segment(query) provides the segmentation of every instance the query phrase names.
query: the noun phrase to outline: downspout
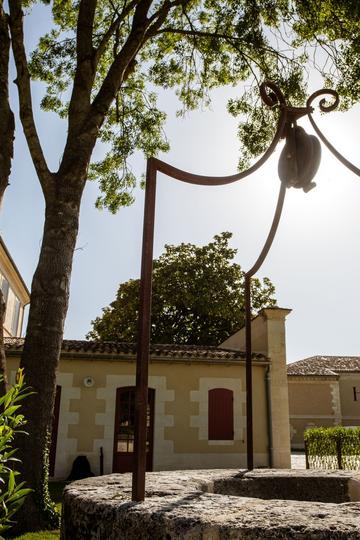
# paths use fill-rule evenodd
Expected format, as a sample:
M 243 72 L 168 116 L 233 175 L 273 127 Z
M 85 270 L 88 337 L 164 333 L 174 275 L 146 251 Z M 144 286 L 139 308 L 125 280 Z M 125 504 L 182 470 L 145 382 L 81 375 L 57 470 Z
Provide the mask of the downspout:
M 266 370 L 265 375 L 265 387 L 267 415 L 267 421 L 268 443 L 268 456 L 269 468 L 273 468 L 273 448 L 272 425 L 272 419 L 271 396 L 271 365 L 269 365 Z

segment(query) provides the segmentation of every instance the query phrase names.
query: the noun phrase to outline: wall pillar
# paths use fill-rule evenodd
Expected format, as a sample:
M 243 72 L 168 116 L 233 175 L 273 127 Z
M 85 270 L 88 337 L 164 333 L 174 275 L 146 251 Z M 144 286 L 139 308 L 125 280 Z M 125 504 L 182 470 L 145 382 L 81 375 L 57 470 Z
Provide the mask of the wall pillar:
M 290 434 L 288 388 L 286 360 L 285 325 L 285 319 L 291 310 L 279 309 L 265 309 L 260 314 L 263 319 L 266 326 L 267 342 L 267 354 L 271 361 L 270 378 L 271 430 L 272 428 L 272 446 L 273 468 L 291 468 Z
M 335 426 L 340 425 L 342 425 L 342 421 L 341 402 L 340 393 L 339 380 L 338 380 L 330 385 L 332 410 L 334 417 L 334 424 Z
M 277 468 L 291 468 L 290 435 L 288 389 L 286 359 L 285 328 L 285 318 L 292 310 L 275 307 L 263 309 L 252 321 L 252 351 L 263 354 L 270 360 L 269 383 L 269 387 L 270 423 L 272 447 L 272 467 Z M 245 329 L 243 328 L 220 345 L 223 347 L 238 350 L 245 350 Z

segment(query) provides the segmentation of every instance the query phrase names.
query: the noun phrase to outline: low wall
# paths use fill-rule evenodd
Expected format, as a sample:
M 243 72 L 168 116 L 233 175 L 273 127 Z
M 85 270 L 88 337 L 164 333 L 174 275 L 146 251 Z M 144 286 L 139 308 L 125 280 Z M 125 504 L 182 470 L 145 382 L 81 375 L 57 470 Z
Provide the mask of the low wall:
M 131 502 L 131 474 L 113 475 L 91 478 L 73 483 L 65 489 L 61 538 L 65 540 L 201 540 L 240 539 L 253 540 L 284 539 L 303 540 L 309 538 L 313 540 L 360 540 L 360 476 L 349 472 L 260 470 L 249 472 L 223 470 L 179 471 L 147 473 L 147 497 L 143 503 Z M 297 493 L 309 500 L 288 500 Z M 334 502 L 313 502 L 325 499 Z

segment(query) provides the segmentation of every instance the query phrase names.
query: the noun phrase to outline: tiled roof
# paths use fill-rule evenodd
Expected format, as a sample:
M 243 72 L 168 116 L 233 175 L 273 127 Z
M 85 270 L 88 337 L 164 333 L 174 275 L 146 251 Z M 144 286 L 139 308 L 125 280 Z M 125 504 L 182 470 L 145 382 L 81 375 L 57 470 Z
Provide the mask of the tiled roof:
M 360 372 L 360 357 L 352 356 L 314 356 L 289 364 L 287 367 L 287 371 L 288 375 L 299 376 L 309 376 L 313 375 L 320 376 L 336 376 L 341 372 Z
M 225 361 L 240 360 L 245 360 L 245 352 L 226 349 L 213 346 L 177 345 L 153 344 L 150 348 L 151 357 L 155 358 L 184 359 L 221 360 Z M 131 343 L 115 342 L 107 341 L 103 342 L 80 340 L 63 340 L 62 353 L 67 356 L 72 355 L 82 355 L 111 356 L 116 357 L 131 356 L 135 357 L 136 351 L 136 344 Z M 5 338 L 5 345 L 6 351 L 15 353 L 22 350 L 24 338 Z M 255 352 L 252 356 L 254 360 L 265 361 L 266 359 L 264 355 Z

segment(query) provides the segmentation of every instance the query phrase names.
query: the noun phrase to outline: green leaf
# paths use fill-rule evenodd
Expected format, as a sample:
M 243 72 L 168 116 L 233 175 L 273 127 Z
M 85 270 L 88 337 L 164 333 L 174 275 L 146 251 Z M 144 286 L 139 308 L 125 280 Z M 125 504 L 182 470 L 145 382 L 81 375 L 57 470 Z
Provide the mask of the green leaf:
M 13 492 L 15 487 L 15 476 L 13 471 L 11 470 L 10 470 L 8 482 L 8 492 L 10 496 Z
M 8 503 L 16 501 L 25 497 L 34 490 L 31 489 L 29 488 L 25 488 L 15 492 L 8 500 Z
M 1 507 L 0 518 L 0 531 L 4 531 L 8 529 L 13 522 L 11 518 L 14 516 L 22 504 L 25 498 L 32 490 L 24 487 L 25 482 L 16 483 L 19 472 L 12 468 L 15 464 L 20 462 L 14 455 L 17 451 L 14 447 L 14 437 L 18 434 L 22 432 L 20 428 L 24 425 L 25 421 L 23 415 L 17 413 L 21 406 L 13 404 L 23 396 L 29 395 L 29 391 L 24 385 L 24 375 L 22 370 L 19 370 L 16 384 L 1 398 L 0 413 L 0 500 Z
M 13 405 L 13 406 L 6 408 L 3 414 L 5 415 L 3 416 L 10 416 L 20 408 L 20 405 Z

